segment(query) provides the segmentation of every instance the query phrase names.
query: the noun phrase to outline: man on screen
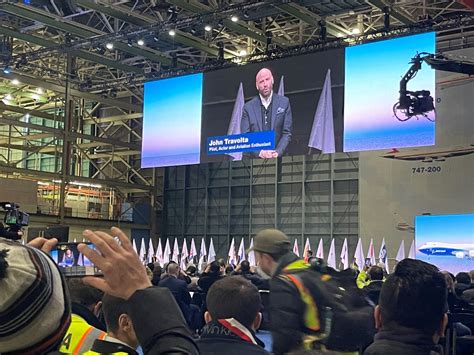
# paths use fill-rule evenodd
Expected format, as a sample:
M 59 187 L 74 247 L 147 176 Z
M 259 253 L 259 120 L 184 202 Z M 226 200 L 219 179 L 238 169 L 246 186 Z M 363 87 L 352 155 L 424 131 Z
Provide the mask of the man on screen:
M 275 132 L 275 150 L 263 150 L 250 154 L 254 157 L 267 158 L 276 158 L 283 155 L 291 139 L 292 123 L 292 116 L 289 98 L 273 93 L 273 87 L 274 81 L 272 73 L 269 69 L 263 68 L 256 74 L 256 85 L 259 95 L 245 104 L 243 110 L 241 126 L 241 133 L 259 132 L 271 130 Z

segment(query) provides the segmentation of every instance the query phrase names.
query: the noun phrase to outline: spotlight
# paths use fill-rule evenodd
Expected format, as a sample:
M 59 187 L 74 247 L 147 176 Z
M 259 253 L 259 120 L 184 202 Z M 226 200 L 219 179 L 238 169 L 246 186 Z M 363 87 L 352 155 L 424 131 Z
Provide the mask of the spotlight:
M 14 85 L 19 85 L 20 83 L 18 79 L 14 79 L 10 82 Z
M 33 95 L 32 93 L 32 98 L 35 100 L 39 100 L 40 98 L 40 96 L 38 94 L 34 93 Z
M 11 74 L 12 70 L 11 69 L 8 65 L 6 65 L 3 70 L 3 73 L 9 75 L 7 74 Z
M 271 31 L 267 31 L 265 32 L 266 40 L 266 50 L 267 56 L 270 52 L 270 50 L 272 45 L 272 41 L 273 35 Z
M 156 33 L 153 37 L 153 40 L 156 42 L 160 41 L 159 40 L 158 36 Z
M 224 59 L 224 43 L 220 41 L 218 43 L 217 41 L 218 51 L 218 55 L 217 59 L 220 61 L 223 61 Z
M 29 112 L 28 114 L 27 112 L 24 117 L 25 117 L 26 120 L 29 120 L 30 116 Z
M 244 49 L 243 49 L 239 51 L 238 54 L 240 57 L 243 57 L 247 55 L 247 51 Z
M 139 39 L 137 42 L 138 45 L 140 46 L 144 46 L 145 42 L 143 39 Z
M 389 30 L 390 28 L 390 14 L 391 10 L 389 6 L 385 6 L 383 10 L 384 16 L 384 28 L 385 30 Z
M 175 21 L 177 19 L 178 15 L 177 9 L 173 7 L 170 7 L 168 10 L 168 11 L 170 14 L 170 16 L 168 20 L 171 21 Z
M 212 28 L 210 25 L 206 25 L 204 28 L 204 29 L 206 32 L 210 32 L 212 29 Z
M 176 35 L 176 30 L 172 29 L 170 29 L 168 33 L 169 35 L 173 37 L 174 36 Z
M 190 31 L 191 33 L 191 34 L 195 35 L 197 31 L 195 27 L 192 27 Z
M 360 32 L 359 28 L 356 28 L 352 29 L 351 33 L 354 35 L 356 35 L 360 34 Z
M 249 11 L 245 11 L 243 12 L 243 16 L 245 19 L 249 19 L 250 17 L 250 16 L 248 12 Z
M 236 15 L 232 15 L 231 20 L 233 22 L 238 22 L 239 20 L 238 16 Z
M 176 53 L 172 52 L 174 53 L 170 53 L 171 59 L 171 67 L 172 69 L 176 69 L 177 68 L 178 60 Z
M 112 50 L 114 47 L 113 43 L 110 42 L 106 44 L 106 47 L 108 50 Z
M 44 94 L 44 90 L 40 87 L 38 87 L 36 91 L 36 93 L 40 95 Z
M 326 22 L 324 20 L 320 20 L 322 21 L 319 21 L 320 29 L 319 37 L 322 42 L 325 42 L 327 38 L 327 31 Z

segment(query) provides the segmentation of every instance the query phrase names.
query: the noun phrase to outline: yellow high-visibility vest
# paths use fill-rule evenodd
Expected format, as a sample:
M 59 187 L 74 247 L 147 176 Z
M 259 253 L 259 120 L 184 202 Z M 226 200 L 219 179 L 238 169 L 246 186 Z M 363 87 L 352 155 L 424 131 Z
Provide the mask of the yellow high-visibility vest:
M 73 313 L 70 326 L 61 344 L 60 352 L 70 354 L 84 354 L 89 352 L 95 340 L 99 339 L 103 340 L 107 334 L 104 332 L 90 325 L 81 317 Z

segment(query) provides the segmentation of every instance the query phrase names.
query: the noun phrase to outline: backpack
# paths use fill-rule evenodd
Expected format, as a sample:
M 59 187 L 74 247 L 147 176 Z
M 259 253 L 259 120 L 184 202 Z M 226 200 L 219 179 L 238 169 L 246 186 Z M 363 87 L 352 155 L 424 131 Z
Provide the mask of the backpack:
M 348 275 L 346 271 L 339 272 L 331 268 L 319 265 L 310 265 L 302 260 L 298 260 L 285 267 L 279 277 L 295 286 L 305 306 L 303 318 L 307 333 L 303 340 L 304 349 L 313 349 L 317 343 L 330 350 L 339 351 L 357 351 L 364 348 L 370 344 L 376 331 L 373 310 L 373 304 L 367 297 L 364 292 L 357 288 L 354 275 Z

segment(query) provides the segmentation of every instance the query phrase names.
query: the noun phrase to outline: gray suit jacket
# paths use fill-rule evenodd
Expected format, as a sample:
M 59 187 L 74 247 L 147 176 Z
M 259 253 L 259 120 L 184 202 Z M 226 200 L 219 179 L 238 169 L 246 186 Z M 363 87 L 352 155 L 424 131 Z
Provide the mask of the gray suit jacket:
M 279 156 L 283 155 L 291 139 L 292 131 L 292 116 L 290 103 L 287 97 L 273 93 L 271 119 L 271 127 L 275 132 L 275 138 L 276 150 Z M 260 96 L 257 96 L 244 105 L 241 126 L 241 133 L 260 132 L 264 130 L 262 126 L 262 117 Z M 253 154 L 253 156 L 258 157 L 259 151 Z

